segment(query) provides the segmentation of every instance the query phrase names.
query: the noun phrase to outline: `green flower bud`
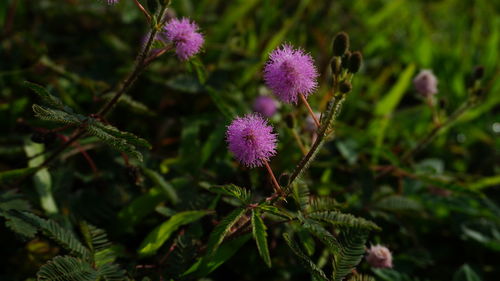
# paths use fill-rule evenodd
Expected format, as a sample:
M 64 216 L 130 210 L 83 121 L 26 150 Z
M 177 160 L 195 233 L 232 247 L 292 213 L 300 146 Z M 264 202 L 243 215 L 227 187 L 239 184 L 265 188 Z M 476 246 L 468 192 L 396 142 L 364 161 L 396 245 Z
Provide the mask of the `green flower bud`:
M 353 52 L 349 58 L 348 67 L 348 71 L 352 73 L 357 73 L 359 70 L 361 66 L 362 62 L 362 56 L 361 52 L 357 51 L 355 52 Z
M 338 32 L 334 39 L 333 46 L 333 52 L 334 56 L 340 57 L 344 55 L 345 53 L 349 48 L 349 37 L 347 33 L 343 32 Z
M 350 82 L 345 80 L 341 82 L 339 86 L 339 89 L 341 93 L 346 94 L 350 92 L 351 92 L 352 88 L 352 86 Z

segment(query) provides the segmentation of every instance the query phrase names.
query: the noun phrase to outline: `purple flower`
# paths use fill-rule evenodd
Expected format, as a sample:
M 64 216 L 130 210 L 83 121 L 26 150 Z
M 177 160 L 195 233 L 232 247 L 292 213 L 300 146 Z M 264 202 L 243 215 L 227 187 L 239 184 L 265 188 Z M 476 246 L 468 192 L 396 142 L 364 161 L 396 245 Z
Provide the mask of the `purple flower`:
M 437 93 L 438 92 L 437 87 L 438 81 L 437 79 L 431 70 L 421 70 L 419 74 L 414 78 L 413 82 L 416 89 L 422 96 L 427 97 L 431 96 Z
M 277 107 L 276 101 L 270 97 L 266 96 L 258 96 L 254 101 L 253 106 L 253 110 L 258 113 L 259 113 L 265 117 L 269 118 L 273 116 L 276 113 Z
M 238 117 L 228 126 L 226 134 L 226 139 L 228 143 L 228 148 L 239 162 L 248 167 L 254 167 L 261 166 L 276 154 L 276 149 L 277 135 L 273 133 L 273 129 L 259 114 L 248 114 L 243 117 Z
M 314 91 L 317 85 L 316 79 L 318 75 L 311 56 L 300 49 L 294 49 L 289 45 L 285 44 L 274 50 L 270 55 L 269 59 L 264 69 L 264 79 L 267 85 L 277 96 L 281 100 L 286 103 L 297 103 L 298 95 L 302 94 L 306 97 Z
M 367 251 L 368 255 L 366 257 L 367 262 L 373 267 L 378 268 L 392 268 L 392 255 L 388 248 L 384 246 L 378 245 L 373 246 L 373 244 Z
M 181 19 L 173 19 L 168 22 L 165 27 L 165 32 L 168 40 L 174 43 L 176 49 L 176 53 L 180 60 L 184 60 L 188 59 L 200 51 L 201 47 L 204 43 L 204 39 L 202 35 L 198 32 L 199 27 L 195 22 L 191 22 L 188 18 L 183 18 Z

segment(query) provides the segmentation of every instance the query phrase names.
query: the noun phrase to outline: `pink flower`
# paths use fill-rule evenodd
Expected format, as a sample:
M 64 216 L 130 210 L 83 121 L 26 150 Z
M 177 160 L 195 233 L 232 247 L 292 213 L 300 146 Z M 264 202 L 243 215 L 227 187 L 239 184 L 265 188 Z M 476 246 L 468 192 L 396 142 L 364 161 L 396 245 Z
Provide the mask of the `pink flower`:
M 366 257 L 367 262 L 373 267 L 378 268 L 392 268 L 392 255 L 388 248 L 384 246 L 378 245 L 373 246 L 373 244 L 370 249 L 367 250 L 368 255 Z
M 414 78 L 413 82 L 416 89 L 422 96 L 427 97 L 431 96 L 437 93 L 438 91 L 437 87 L 438 81 L 437 79 L 431 70 L 421 70 L 419 74 Z
M 201 33 L 198 32 L 199 27 L 195 22 L 191 22 L 188 18 L 183 18 L 181 19 L 172 19 L 166 24 L 165 29 L 166 36 L 169 41 L 173 42 L 176 48 L 176 53 L 180 60 L 184 60 L 188 59 L 199 52 L 204 42 L 204 39 Z
M 255 99 L 255 100 L 253 104 L 253 110 L 258 113 L 259 113 L 265 117 L 269 118 L 273 116 L 276 113 L 277 109 L 277 105 L 275 100 L 270 97 L 266 96 L 260 96 Z
M 226 139 L 228 143 L 228 148 L 239 162 L 248 167 L 254 167 L 261 166 L 276 154 L 276 149 L 277 135 L 273 133 L 273 129 L 259 114 L 249 114 L 242 117 L 238 117 L 228 126 L 226 134 Z
M 264 79 L 267 85 L 276 95 L 280 100 L 286 103 L 297 103 L 298 95 L 302 94 L 306 97 L 313 93 L 317 85 L 316 79 L 318 75 L 311 56 L 300 49 L 293 49 L 293 47 L 285 44 L 275 50 L 271 53 L 268 61 L 264 69 Z

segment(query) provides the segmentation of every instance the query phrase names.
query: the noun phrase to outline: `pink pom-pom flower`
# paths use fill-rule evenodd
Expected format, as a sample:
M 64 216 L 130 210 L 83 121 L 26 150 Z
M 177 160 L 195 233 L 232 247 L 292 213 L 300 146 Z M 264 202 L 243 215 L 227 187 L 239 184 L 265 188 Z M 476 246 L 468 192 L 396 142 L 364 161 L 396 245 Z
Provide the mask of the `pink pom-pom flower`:
M 285 44 L 274 50 L 270 55 L 269 59 L 264 68 L 264 79 L 266 84 L 280 100 L 286 103 L 297 103 L 299 94 L 302 94 L 306 97 L 314 92 L 317 85 L 316 79 L 318 75 L 312 57 L 300 49 L 295 49 L 290 45 Z
M 254 167 L 263 166 L 270 158 L 276 154 L 277 135 L 273 132 L 273 128 L 258 114 L 249 114 L 242 117 L 236 117 L 228 127 L 226 134 L 226 139 L 228 143 L 228 148 L 239 162 L 248 167 Z
M 166 24 L 165 28 L 166 38 L 174 44 L 176 49 L 176 53 L 180 60 L 186 60 L 193 56 L 199 52 L 204 42 L 203 35 L 198 31 L 199 29 L 198 25 L 186 18 L 180 19 L 172 19 Z
M 437 87 L 438 81 L 436 77 L 431 70 L 421 70 L 419 74 L 414 78 L 413 82 L 416 89 L 418 93 L 422 95 L 424 97 L 429 97 L 437 93 L 438 91 Z
M 258 113 L 259 113 L 265 117 L 269 118 L 273 116 L 276 113 L 277 109 L 277 105 L 275 100 L 270 97 L 266 96 L 258 96 L 254 101 L 253 106 L 253 110 Z
M 373 246 L 373 244 L 367 251 L 368 255 L 366 257 L 367 262 L 373 267 L 378 268 L 392 268 L 393 264 L 392 263 L 392 254 L 387 247 L 381 245 L 377 245 Z

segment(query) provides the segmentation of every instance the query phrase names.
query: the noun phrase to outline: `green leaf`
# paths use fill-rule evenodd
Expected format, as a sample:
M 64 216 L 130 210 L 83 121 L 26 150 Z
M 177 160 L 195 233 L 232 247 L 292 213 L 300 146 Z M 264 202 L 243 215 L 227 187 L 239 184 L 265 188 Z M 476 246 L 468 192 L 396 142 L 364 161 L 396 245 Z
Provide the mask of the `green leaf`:
M 347 280 L 350 281 L 377 281 L 372 276 L 361 274 L 353 274 L 355 275 L 351 275 L 351 277 Z
M 377 117 L 370 125 L 370 132 L 373 137 L 374 135 L 375 141 L 372 163 L 377 163 L 380 151 L 385 135 L 386 130 L 389 126 L 392 114 L 395 109 L 401 100 L 408 87 L 410 87 L 413 75 L 416 67 L 414 64 L 409 64 L 402 73 L 397 81 L 391 89 L 377 104 L 375 108 L 375 114 Z
M 55 200 L 52 193 L 52 178 L 47 167 L 40 168 L 40 166 L 45 160 L 45 155 L 41 154 L 44 152 L 44 145 L 42 144 L 35 143 L 29 140 L 26 140 L 24 148 L 28 158 L 32 157 L 28 162 L 28 166 L 32 168 L 36 168 L 37 172 L 33 175 L 33 179 L 34 185 L 39 197 L 40 204 L 47 214 L 54 214 L 58 213 L 58 208 Z
M 214 253 L 223 241 L 231 229 L 231 227 L 246 213 L 246 209 L 242 208 L 238 208 L 234 210 L 222 220 L 219 223 L 214 229 L 210 235 L 207 246 L 206 254 L 207 258 L 214 254 Z
M 333 225 L 337 225 L 349 227 L 369 229 L 370 230 L 380 230 L 380 228 L 374 223 L 370 221 L 366 220 L 362 218 L 358 218 L 350 214 L 345 214 L 334 210 L 329 211 L 318 211 L 309 213 L 308 217 L 316 220 L 325 222 L 329 223 Z
M 80 259 L 69 256 L 56 256 L 55 258 L 46 264 L 41 267 L 37 274 L 37 280 L 40 281 L 98 281 L 98 273 L 92 266 L 92 265 Z
M 187 211 L 178 213 L 173 216 L 168 220 L 157 227 L 151 232 L 148 235 L 141 244 L 139 248 L 138 253 L 142 256 L 149 256 L 155 253 L 170 237 L 180 226 L 188 224 L 198 220 L 209 213 L 209 211 Z
M 27 238 L 33 238 L 37 232 L 37 228 L 17 217 L 13 216 L 9 213 L 10 210 L 25 211 L 29 211 L 30 207 L 29 203 L 25 200 L 18 194 L 13 191 L 7 191 L 0 194 L 0 215 L 6 219 L 5 224 L 6 226 L 16 233 L 21 235 Z
M 96 127 L 113 136 L 117 138 L 125 140 L 126 142 L 135 146 L 143 147 L 148 149 L 152 148 L 151 144 L 147 141 L 129 132 L 120 131 L 115 127 L 111 125 L 107 124 L 105 124 L 94 119 L 88 121 L 88 125 Z
M 482 280 L 479 276 L 468 264 L 464 264 L 453 276 L 453 281 L 482 281 Z
M 129 280 L 126 276 L 126 271 L 122 269 L 116 264 L 112 264 L 108 263 L 103 265 L 98 268 L 98 274 L 101 279 L 98 280 L 111 281 L 122 281 Z
M 338 251 L 334 252 L 333 259 L 333 270 L 332 281 L 339 281 L 343 280 L 345 276 L 351 272 L 359 263 L 363 257 L 365 253 L 365 245 L 368 235 L 368 231 L 357 229 L 350 229 L 347 231 L 342 231 L 338 239 L 341 246 Z
M 0 172 L 0 185 L 6 185 L 14 182 L 17 180 L 21 179 L 34 173 L 38 170 L 38 167 L 26 167 L 28 168 L 23 168 L 5 171 Z
M 165 180 L 162 175 L 153 170 L 145 168 L 143 168 L 144 174 L 157 186 L 161 189 L 171 202 L 175 206 L 180 200 L 174 187 L 169 182 L 165 181 Z
M 283 236 L 287 244 L 291 249 L 294 254 L 298 257 L 305 268 L 317 279 L 324 281 L 329 281 L 329 280 L 326 275 L 321 268 L 320 268 L 310 259 L 311 258 L 304 253 L 303 253 L 299 245 L 289 237 L 289 235 L 285 233 Z
M 168 198 L 165 194 L 160 188 L 155 186 L 146 193 L 139 196 L 134 199 L 118 213 L 118 219 L 123 228 L 130 229 L 140 222 L 145 217 L 149 214 L 155 211 L 156 206 L 163 201 Z
M 310 195 L 308 187 L 304 184 L 298 184 L 294 184 L 293 187 L 293 192 L 292 194 L 294 199 L 297 203 L 300 210 L 306 210 L 309 205 Z
M 27 212 L 11 211 L 11 214 L 40 229 L 41 229 L 44 234 L 72 253 L 72 254 L 86 259 L 90 257 L 91 255 L 90 251 L 85 247 L 82 244 L 76 236 L 69 230 L 60 226 L 59 224 L 52 220 L 43 219 L 33 214 Z
M 393 195 L 386 197 L 375 203 L 375 206 L 379 209 L 388 211 L 401 212 L 403 211 L 410 212 L 420 211 L 424 209 L 421 204 L 413 199 L 398 195 Z
M 271 267 L 271 260 L 268 247 L 266 227 L 261 217 L 259 212 L 254 209 L 252 212 L 252 220 L 251 218 L 253 236 L 256 242 L 259 253 L 262 258 L 268 267 Z
M 76 126 L 80 125 L 84 119 L 84 117 L 79 115 L 70 114 L 64 111 L 53 109 L 35 104 L 33 104 L 32 108 L 34 112 L 36 117 L 43 120 L 58 123 L 65 125 L 69 125 Z
M 257 207 L 257 208 L 262 211 L 288 220 L 291 220 L 295 218 L 295 216 L 287 211 L 287 210 L 273 206 L 268 205 L 264 204 L 262 204 Z
M 140 161 L 143 162 L 143 157 L 141 153 L 137 151 L 135 146 L 127 142 L 127 140 L 113 135 L 109 133 L 99 126 L 100 125 L 94 126 L 92 123 L 85 127 L 86 130 L 90 135 L 95 136 L 105 143 L 112 147 L 118 151 L 123 152 L 134 157 Z
M 61 102 L 61 100 L 51 94 L 42 86 L 28 81 L 24 81 L 23 85 L 28 88 L 32 90 L 40 97 L 44 104 L 45 104 L 50 107 L 61 110 L 66 111 L 67 107 Z
M 209 274 L 223 264 L 233 256 L 252 236 L 248 233 L 247 235 L 243 235 L 225 243 L 218 248 L 213 255 L 209 257 L 205 256 L 192 265 L 187 271 L 182 274 L 182 276 L 193 275 L 191 276 L 203 277 Z
M 237 186 L 233 184 L 228 184 L 230 185 L 221 185 L 213 186 L 209 188 L 209 191 L 224 195 L 230 196 L 235 198 L 239 200 L 242 204 L 247 204 L 250 202 L 251 196 L 251 192 L 248 190 L 244 188 Z
M 319 223 L 315 221 L 310 219 L 300 218 L 300 216 L 298 217 L 301 219 L 302 225 L 302 226 L 317 238 L 330 249 L 331 252 L 334 253 L 338 251 L 340 247 L 340 245 L 336 238 L 327 230 Z

